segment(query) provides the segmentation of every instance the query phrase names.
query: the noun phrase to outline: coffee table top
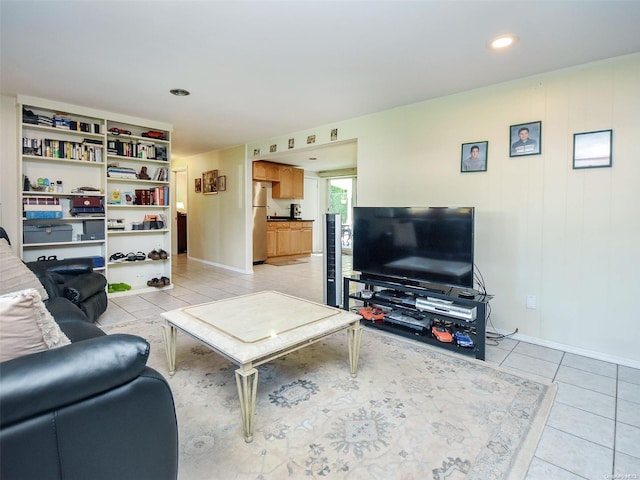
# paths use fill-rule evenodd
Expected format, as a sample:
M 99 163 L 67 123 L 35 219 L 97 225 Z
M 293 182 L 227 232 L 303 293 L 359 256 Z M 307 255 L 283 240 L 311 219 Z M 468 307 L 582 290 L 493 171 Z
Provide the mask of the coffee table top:
M 360 319 L 359 315 L 336 308 L 273 291 L 266 291 L 183 308 L 163 313 L 162 316 L 170 323 L 179 329 L 197 338 L 214 350 L 238 364 L 245 364 L 318 337 L 324 336 L 347 327 Z

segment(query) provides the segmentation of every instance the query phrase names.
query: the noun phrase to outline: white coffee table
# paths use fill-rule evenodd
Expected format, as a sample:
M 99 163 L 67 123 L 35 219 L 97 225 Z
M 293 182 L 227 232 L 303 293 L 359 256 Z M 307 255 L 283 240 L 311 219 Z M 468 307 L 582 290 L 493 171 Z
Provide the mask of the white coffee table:
M 198 340 L 239 367 L 235 372 L 241 411 L 245 441 L 250 443 L 253 438 L 253 420 L 255 412 L 258 373 L 255 367 L 307 346 L 337 332 L 346 330 L 347 334 L 351 376 L 356 377 L 362 330 L 359 315 L 343 310 L 272 291 L 261 292 L 183 308 L 163 313 L 166 322 L 163 330 L 170 375 L 174 375 L 176 363 L 175 354 L 177 329 Z

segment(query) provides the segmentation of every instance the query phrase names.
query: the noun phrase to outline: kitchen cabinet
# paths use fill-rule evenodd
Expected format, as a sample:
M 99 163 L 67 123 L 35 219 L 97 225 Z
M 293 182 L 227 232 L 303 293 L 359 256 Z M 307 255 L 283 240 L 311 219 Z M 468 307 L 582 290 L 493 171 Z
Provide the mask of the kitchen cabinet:
M 273 198 L 284 199 L 302 199 L 304 196 L 304 170 L 302 169 L 280 165 L 280 178 L 279 182 L 273 184 L 272 194 Z
M 280 182 L 280 165 L 275 163 L 263 161 L 254 161 L 253 164 L 253 180 L 258 181 L 263 181 Z
M 294 199 L 304 199 L 304 170 L 299 168 L 293 168 L 293 183 L 292 190 Z
M 291 254 L 291 230 L 289 226 L 289 222 L 283 222 L 278 225 L 276 232 L 276 256 L 285 256 Z
M 272 222 L 268 222 L 267 229 L 267 254 L 268 260 L 275 257 L 296 256 L 309 256 L 312 250 L 313 230 L 313 221 L 282 221 Z
M 312 249 L 312 222 L 305 222 L 299 221 L 290 223 L 291 233 L 291 254 L 310 254 Z
M 267 229 L 266 233 L 267 237 L 266 241 L 267 243 L 267 257 L 272 257 L 276 256 L 277 251 L 276 246 L 277 227 L 277 223 L 273 222 L 267 222 Z

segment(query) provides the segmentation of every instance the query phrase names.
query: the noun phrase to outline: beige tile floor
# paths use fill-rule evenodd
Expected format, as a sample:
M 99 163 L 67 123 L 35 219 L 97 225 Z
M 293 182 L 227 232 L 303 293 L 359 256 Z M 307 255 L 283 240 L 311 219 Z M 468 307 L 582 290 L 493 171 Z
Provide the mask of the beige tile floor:
M 604 479 L 640 479 L 640 370 L 518 341 L 511 338 L 504 338 L 498 341 L 488 340 L 486 361 L 524 374 L 556 383 L 559 388 L 552 410 L 525 480 Z M 263 290 L 276 290 L 322 303 L 322 257 L 314 255 L 308 261 L 286 266 L 261 265 L 255 266 L 253 275 L 237 273 L 190 260 L 184 254 L 172 257 L 174 289 L 111 299 L 108 309 L 98 322 L 103 326 L 129 320 L 157 317 L 161 312 L 185 306 Z M 343 270 L 349 274 L 351 268 L 350 257 L 344 257 Z

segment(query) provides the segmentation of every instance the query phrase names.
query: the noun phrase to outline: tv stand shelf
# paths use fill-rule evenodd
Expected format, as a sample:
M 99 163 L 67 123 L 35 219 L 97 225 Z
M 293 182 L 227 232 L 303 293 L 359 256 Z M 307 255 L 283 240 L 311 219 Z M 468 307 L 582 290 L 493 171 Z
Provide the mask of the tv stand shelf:
M 357 311 L 361 308 L 373 306 L 381 308 L 385 313 L 385 318 L 377 321 L 363 319 L 362 324 L 436 346 L 481 360 L 485 360 L 485 334 L 487 306 L 493 296 L 478 294 L 472 299 L 460 297 L 459 289 L 452 288 L 443 293 L 437 288 L 425 288 L 377 279 L 353 277 L 344 277 L 344 288 L 343 309 Z M 446 325 L 452 333 L 457 330 L 465 331 L 473 341 L 473 347 L 461 347 L 456 344 L 438 341 L 430 331 L 433 324 Z M 447 311 L 447 306 L 460 307 L 459 310 L 473 312 L 475 307 L 475 319 L 468 321 Z M 443 311 L 433 312 L 415 306 L 418 299 L 422 301 L 428 300 L 436 305 L 443 304 Z

